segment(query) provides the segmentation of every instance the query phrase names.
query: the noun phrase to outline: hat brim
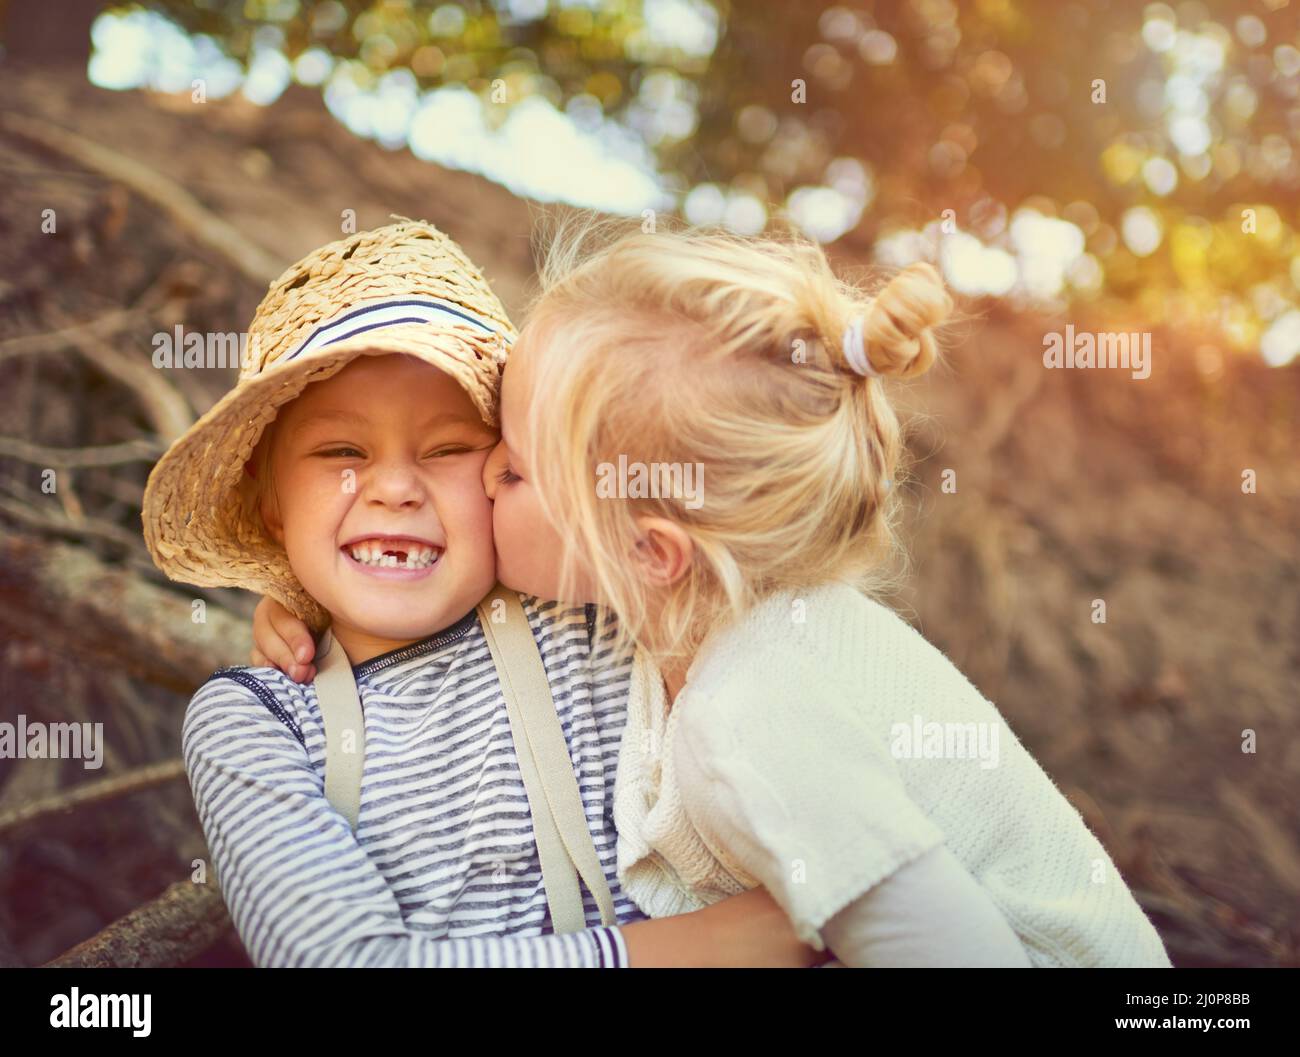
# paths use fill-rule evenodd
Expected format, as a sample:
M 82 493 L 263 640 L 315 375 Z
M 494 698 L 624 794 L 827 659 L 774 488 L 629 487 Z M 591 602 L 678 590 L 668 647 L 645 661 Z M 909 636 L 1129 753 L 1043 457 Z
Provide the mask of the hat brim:
M 328 624 L 328 614 L 306 593 L 290 569 L 284 549 L 267 534 L 245 466 L 266 428 L 282 406 L 300 395 L 307 385 L 332 377 L 360 355 L 410 354 L 449 375 L 462 386 L 489 425 L 497 425 L 497 396 L 505 353 L 492 337 L 469 325 L 432 328 L 426 324 L 403 324 L 316 350 L 243 381 L 219 401 L 170 447 L 150 472 L 141 509 L 144 539 L 156 564 L 171 579 L 200 586 L 242 588 L 273 597 L 318 632 Z

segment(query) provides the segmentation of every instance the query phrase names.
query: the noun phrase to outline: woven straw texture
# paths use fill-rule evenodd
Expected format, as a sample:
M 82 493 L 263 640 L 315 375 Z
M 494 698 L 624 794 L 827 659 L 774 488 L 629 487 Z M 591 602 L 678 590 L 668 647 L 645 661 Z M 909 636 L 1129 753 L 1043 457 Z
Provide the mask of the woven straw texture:
M 268 536 L 258 512 L 254 483 L 244 469 L 265 429 L 283 405 L 298 396 L 308 384 L 331 377 L 359 355 L 401 353 L 413 355 L 448 373 L 460 383 L 489 424 L 495 425 L 501 372 L 516 331 L 482 275 L 455 242 L 427 222 L 402 219 L 399 223 L 356 234 L 324 246 L 289 268 L 272 285 L 258 308 L 248 332 L 248 351 L 237 385 L 170 447 L 154 468 L 146 486 L 142 514 L 144 537 L 155 563 L 171 579 L 200 586 L 235 586 L 276 598 L 318 632 L 328 624 L 328 615 L 303 589 L 290 569 L 284 549 Z M 360 304 L 409 297 L 434 297 L 460 306 L 493 327 L 495 335 L 449 316 L 447 324 L 403 323 L 287 358 L 315 328 Z

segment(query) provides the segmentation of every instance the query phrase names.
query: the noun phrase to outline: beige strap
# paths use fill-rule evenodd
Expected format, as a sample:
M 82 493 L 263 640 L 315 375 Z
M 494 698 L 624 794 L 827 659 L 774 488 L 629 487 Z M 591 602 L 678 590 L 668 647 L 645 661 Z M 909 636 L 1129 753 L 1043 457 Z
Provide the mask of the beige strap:
M 572 764 L 540 655 L 517 593 L 498 585 L 478 607 L 479 617 L 497 669 L 533 819 L 536 842 L 555 933 L 579 931 L 586 927 L 578 881 L 579 874 L 596 900 L 603 925 L 617 924 L 611 893 L 591 837 Z
M 355 832 L 357 826 L 365 751 L 364 717 L 349 657 L 328 629 L 317 647 L 316 693 L 324 724 L 326 743 L 325 776 L 325 795 L 331 805 L 345 817 Z

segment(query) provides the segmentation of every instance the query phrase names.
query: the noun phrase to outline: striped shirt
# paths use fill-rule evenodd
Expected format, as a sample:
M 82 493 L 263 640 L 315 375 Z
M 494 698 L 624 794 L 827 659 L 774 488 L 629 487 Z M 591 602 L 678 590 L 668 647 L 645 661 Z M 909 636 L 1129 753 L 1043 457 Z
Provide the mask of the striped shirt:
M 602 927 L 596 901 L 582 885 L 587 930 L 557 936 L 551 924 L 530 811 L 498 678 L 475 611 L 447 629 L 353 667 L 364 714 L 365 758 L 356 834 L 324 796 L 325 736 L 313 685 L 299 685 L 271 668 L 222 668 L 192 697 L 183 724 L 183 757 L 216 875 L 237 931 L 258 966 L 626 966 L 628 954 L 618 927 Z M 595 639 L 588 609 L 524 597 L 522 602 L 545 667 L 594 843 L 607 878 L 619 924 L 646 919 L 619 887 L 613 805 L 620 739 L 625 723 L 630 665 Z

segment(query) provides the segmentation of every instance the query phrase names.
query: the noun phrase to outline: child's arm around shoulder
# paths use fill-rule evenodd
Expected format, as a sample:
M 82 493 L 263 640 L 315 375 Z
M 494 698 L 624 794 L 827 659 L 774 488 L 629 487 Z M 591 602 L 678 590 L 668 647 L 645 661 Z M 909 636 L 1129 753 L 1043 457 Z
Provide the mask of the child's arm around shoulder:
M 320 737 L 320 727 L 302 687 L 269 668 L 220 670 L 194 695 L 187 710 L 182 733 L 183 753 L 196 805 L 224 899 L 249 954 L 258 966 L 564 966 L 619 967 L 627 964 L 626 949 L 617 928 L 597 927 L 567 936 L 492 936 L 469 939 L 436 939 L 406 925 L 395 895 L 346 822 L 329 803 L 306 746 Z

